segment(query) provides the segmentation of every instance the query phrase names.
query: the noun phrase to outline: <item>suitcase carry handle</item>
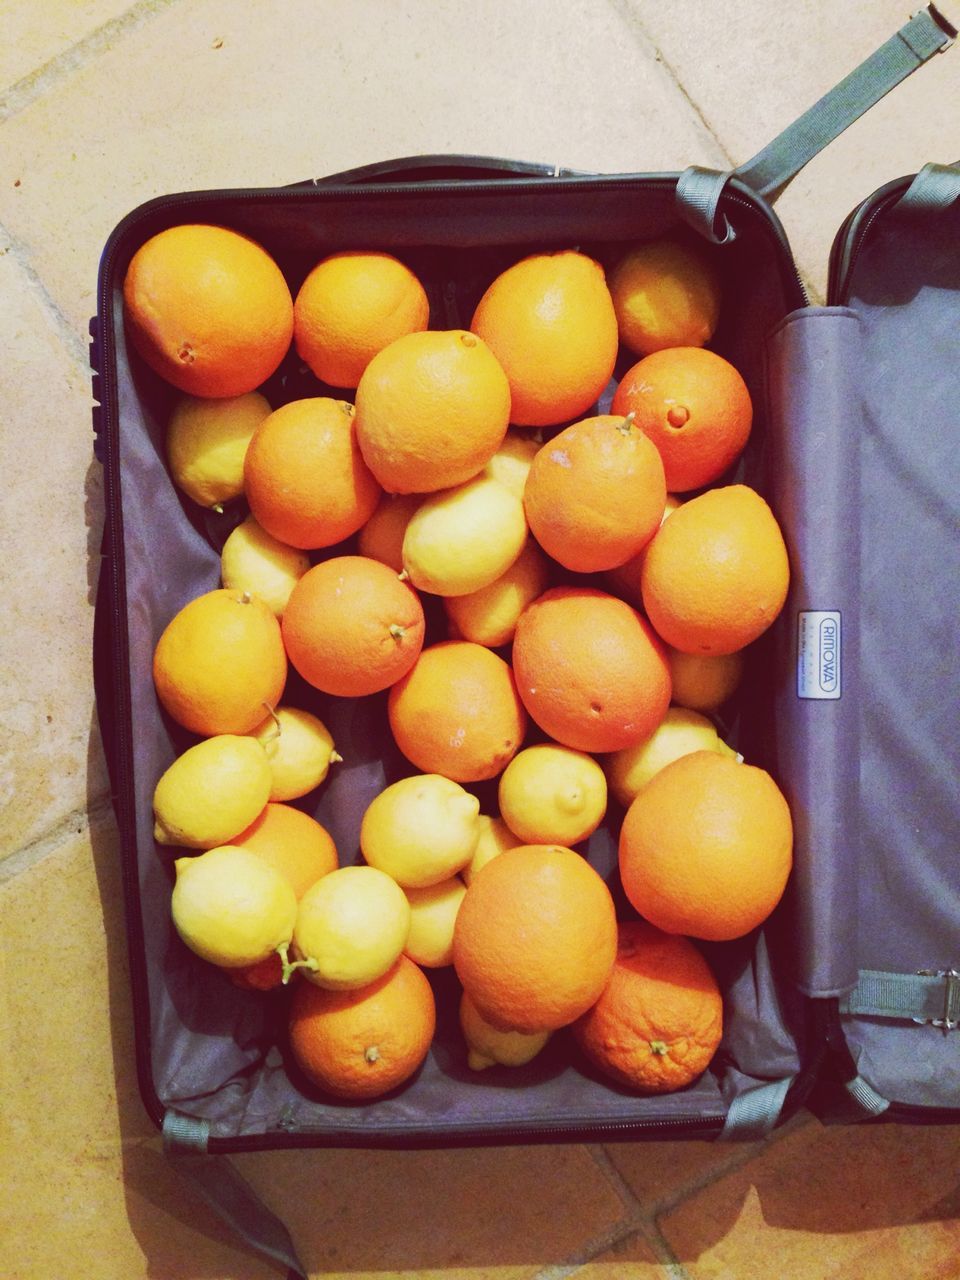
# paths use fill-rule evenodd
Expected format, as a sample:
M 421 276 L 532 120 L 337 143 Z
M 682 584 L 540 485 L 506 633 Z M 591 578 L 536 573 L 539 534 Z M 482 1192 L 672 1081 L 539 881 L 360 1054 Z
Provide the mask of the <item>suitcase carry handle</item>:
M 336 186 L 349 185 L 353 186 L 392 183 L 411 183 L 428 181 L 511 180 L 535 178 L 586 176 L 585 172 L 555 165 L 468 154 L 432 154 L 397 158 L 373 163 L 291 185 L 295 187 Z

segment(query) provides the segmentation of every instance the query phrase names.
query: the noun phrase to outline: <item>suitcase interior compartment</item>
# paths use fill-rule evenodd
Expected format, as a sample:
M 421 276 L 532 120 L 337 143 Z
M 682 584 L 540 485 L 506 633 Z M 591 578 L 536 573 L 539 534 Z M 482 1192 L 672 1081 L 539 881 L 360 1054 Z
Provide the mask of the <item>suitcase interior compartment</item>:
M 169 197 L 134 212 L 117 229 L 103 257 L 100 320 L 115 355 L 105 372 L 108 476 L 113 468 L 113 556 L 122 583 L 113 624 L 126 633 L 130 686 L 117 688 L 120 712 L 129 724 L 119 747 L 129 805 L 123 854 L 143 925 L 139 938 L 149 1006 L 137 1009 L 139 1051 L 147 1062 L 145 1099 L 152 1114 L 167 1107 L 208 1120 L 218 1149 L 256 1144 L 349 1143 L 524 1139 L 575 1132 L 717 1133 L 733 1101 L 750 1087 L 796 1075 L 806 1056 L 803 1001 L 794 985 L 778 976 L 767 947 L 791 937 L 790 922 L 781 909 L 762 930 L 738 942 L 703 947 L 725 991 L 725 1034 L 713 1065 L 698 1082 L 675 1094 L 644 1098 L 604 1081 L 581 1062 L 562 1031 L 527 1068 L 469 1071 L 457 1023 L 458 985 L 451 969 L 431 972 L 438 1003 L 438 1035 L 418 1076 L 393 1095 L 361 1106 L 333 1102 L 306 1083 L 288 1060 L 284 1035 L 286 992 L 244 993 L 187 950 L 172 929 L 169 907 L 174 851 L 153 843 L 151 801 L 156 780 L 174 757 L 194 740 L 160 713 L 151 680 L 152 651 L 165 624 L 190 598 L 219 586 L 219 549 L 226 534 L 243 515 L 242 502 L 219 517 L 202 512 L 174 489 L 164 461 L 164 428 L 175 394 L 128 351 L 124 340 L 121 289 L 126 265 L 138 245 L 163 226 L 189 221 L 218 222 L 252 235 L 276 257 L 293 291 L 322 254 L 346 247 L 378 247 L 396 253 L 419 273 L 429 291 L 432 327 L 467 327 L 481 291 L 500 269 L 532 249 L 579 247 L 609 264 L 623 244 L 677 228 L 672 180 L 634 175 L 628 178 L 574 179 L 344 188 L 291 189 Z M 752 389 L 756 412 L 753 435 L 736 474 L 765 493 L 772 459 L 764 414 L 763 335 L 804 301 L 790 260 L 769 216 L 743 199 L 724 196 L 724 207 L 738 234 L 731 244 L 713 248 L 725 282 L 722 322 L 712 345 L 736 364 Z M 343 863 L 359 859 L 357 838 L 362 810 L 384 783 L 414 771 L 393 747 L 385 719 L 385 694 L 354 701 L 325 698 L 292 674 L 283 701 L 315 711 L 328 725 L 343 759 L 318 791 L 298 802 L 332 831 Z M 723 727 L 750 762 L 776 768 L 771 723 L 775 646 L 772 636 L 757 643 L 733 717 Z M 301 368 L 293 352 L 263 390 L 274 406 L 301 395 L 334 394 Z M 581 848 L 617 894 L 616 841 L 622 813 L 612 801 L 605 825 Z M 873 725 L 870 750 L 887 770 L 882 733 Z M 479 787 L 483 812 L 494 812 L 495 786 Z M 891 529 L 879 528 L 869 536 L 895 544 Z M 873 562 L 882 575 L 894 544 Z M 923 910 L 936 911 L 937 894 L 929 894 Z M 917 963 L 943 960 L 920 950 Z M 623 357 L 617 378 L 634 358 Z
M 860 802 L 847 825 L 850 841 L 859 841 L 859 907 L 855 937 L 857 969 L 897 974 L 943 973 L 960 967 L 960 886 L 956 835 L 960 827 L 960 736 L 957 731 L 960 655 L 957 638 L 960 573 L 957 496 L 960 486 L 960 381 L 956 370 L 960 321 L 960 205 L 909 219 L 892 208 L 905 184 L 873 205 L 846 272 L 844 303 L 860 317 L 862 361 L 858 381 L 863 423 L 860 468 Z M 885 1099 L 915 1107 L 956 1108 L 960 1063 L 960 1032 L 913 1020 L 844 1013 L 842 1027 L 859 1075 Z

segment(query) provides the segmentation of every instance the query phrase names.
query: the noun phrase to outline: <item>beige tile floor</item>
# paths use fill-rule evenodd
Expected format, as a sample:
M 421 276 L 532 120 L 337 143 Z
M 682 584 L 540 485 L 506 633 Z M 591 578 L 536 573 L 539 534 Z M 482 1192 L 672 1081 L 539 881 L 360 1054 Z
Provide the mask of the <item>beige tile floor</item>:
M 94 716 L 90 653 L 102 501 L 100 471 L 92 461 L 85 328 L 93 309 L 98 253 L 117 220 L 146 199 L 181 189 L 285 183 L 388 157 L 451 151 L 512 156 L 607 172 L 729 165 L 747 158 L 900 25 L 910 13 L 900 0 L 809 1 L 773 6 L 763 0 L 536 0 L 521 6 L 501 0 L 278 0 L 268 5 L 245 0 L 6 0 L 0 8 L 0 463 L 6 481 L 0 515 L 4 587 L 0 714 L 0 1272 L 5 1280 L 253 1280 L 273 1274 L 186 1194 L 166 1165 L 136 1089 L 115 830 Z M 825 1128 L 804 1112 L 764 1144 L 651 1143 L 409 1152 L 276 1152 L 238 1157 L 235 1164 L 286 1221 L 312 1276 L 497 1277 L 821 1278 L 960 1277 L 960 1129 Z M 960 52 L 926 66 L 807 167 L 778 206 L 813 297 L 822 297 L 829 243 L 842 216 L 873 188 L 930 160 L 955 160 L 960 136 Z

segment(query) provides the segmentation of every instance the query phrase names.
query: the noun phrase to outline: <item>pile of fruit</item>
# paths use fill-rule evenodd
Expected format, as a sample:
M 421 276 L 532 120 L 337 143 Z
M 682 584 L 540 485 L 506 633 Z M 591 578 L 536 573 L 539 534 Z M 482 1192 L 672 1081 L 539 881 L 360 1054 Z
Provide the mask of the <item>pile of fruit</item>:
M 579 249 L 532 253 L 495 275 L 465 329 L 431 328 L 426 289 L 409 267 L 385 252 L 335 252 L 314 266 L 295 292 L 262 246 L 227 228 L 185 224 L 154 235 L 132 258 L 123 289 L 128 340 L 147 364 L 181 393 L 168 424 L 170 475 L 189 500 L 210 508 L 247 504 L 222 549 L 221 583 L 169 617 L 152 659 L 162 709 L 195 738 L 155 784 L 155 839 L 177 850 L 171 918 L 185 945 L 239 986 L 269 991 L 290 984 L 289 1045 L 306 1078 L 334 1096 L 373 1099 L 409 1080 L 425 1059 L 437 1021 L 429 970 L 452 965 L 463 991 L 459 1019 L 471 1068 L 527 1064 L 555 1033 L 568 1033 L 593 1068 L 639 1093 L 678 1090 L 705 1071 L 722 1035 L 722 993 L 697 941 L 741 938 L 764 921 L 782 896 L 793 858 L 790 811 L 774 780 L 725 744 L 712 718 L 738 689 L 745 649 L 768 629 L 784 605 L 789 575 L 784 540 L 769 506 L 749 486 L 724 482 L 751 435 L 752 403 L 741 373 L 711 349 L 721 298 L 712 263 L 681 237 L 630 246 L 608 270 Z M 356 848 L 340 849 L 307 809 L 331 769 L 349 769 L 320 718 L 284 699 L 289 671 L 333 699 L 386 695 L 389 731 L 410 769 L 366 807 Z M 620 805 L 619 874 L 629 911 L 617 916 L 610 888 L 576 848 L 615 813 Z M 316 394 L 271 406 L 262 387 L 292 349 L 318 381 Z M 498 811 L 482 812 L 475 784 L 494 782 Z M 423 606 L 433 598 L 446 630 L 432 635 Z M 615 380 L 609 414 L 595 411 Z

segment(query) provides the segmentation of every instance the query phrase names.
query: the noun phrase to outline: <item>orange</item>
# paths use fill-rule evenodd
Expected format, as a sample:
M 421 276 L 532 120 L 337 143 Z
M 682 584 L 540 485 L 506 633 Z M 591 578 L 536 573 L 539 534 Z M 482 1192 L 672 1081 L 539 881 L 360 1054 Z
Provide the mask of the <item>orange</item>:
M 604 575 L 603 583 L 608 590 L 638 609 L 642 609 L 641 578 L 648 542 L 642 549 L 623 564 L 615 567 Z M 663 515 L 661 519 L 661 525 L 681 504 L 681 500 L 674 495 L 667 494 Z
M 510 666 L 490 649 L 468 641 L 444 641 L 424 648 L 411 671 L 391 689 L 388 700 L 388 719 L 397 745 L 406 758 L 424 773 L 437 773 L 462 784 L 496 777 L 519 749 L 527 723 Z
M 573 250 L 530 255 L 505 270 L 488 286 L 475 311 L 470 328 L 487 343 L 506 371 L 511 395 L 510 422 L 520 426 L 551 426 L 582 415 L 595 403 L 612 376 L 618 349 L 617 321 L 602 267 L 594 259 Z
M 587 573 L 612 569 L 636 555 L 655 533 L 663 516 L 666 498 L 663 464 L 655 447 L 629 418 L 602 414 L 568 426 L 543 446 L 534 457 L 524 488 L 524 505 L 530 529 L 545 552 L 569 570 Z
M 509 422 L 510 390 L 505 373 L 487 345 L 475 335 L 461 330 L 414 332 L 392 342 L 371 360 L 357 386 L 356 399 L 358 441 L 367 465 L 382 487 L 390 493 L 432 492 L 461 484 L 478 473 L 501 447 Z
M 612 752 L 648 738 L 665 714 L 670 700 L 669 672 L 662 647 L 646 621 L 628 604 L 595 588 L 558 586 L 545 592 L 522 613 L 515 630 L 512 657 L 519 695 L 529 715 L 548 736 L 566 746 L 587 752 Z
M 453 957 L 456 973 L 479 1014 L 495 1027 L 528 1033 L 554 1030 L 573 1022 L 597 1000 L 610 974 L 616 954 L 617 929 L 613 899 L 603 879 L 582 857 L 567 847 L 556 845 L 526 845 L 507 850 L 490 861 L 473 879 L 460 906 L 454 930 Z
M 310 271 L 296 295 L 294 306 L 294 340 L 298 354 L 317 377 L 334 387 L 355 388 L 369 361 L 390 342 L 407 333 L 427 329 L 430 303 L 421 282 L 409 268 L 392 255 L 381 252 L 343 251 L 324 258 Z
M 425 620 L 418 595 L 390 568 L 378 561 L 360 556 L 339 556 L 313 566 L 295 585 L 282 618 L 282 636 L 290 660 L 303 679 L 324 692 L 345 697 L 360 697 L 386 689 L 409 671 L 423 647 Z
M 792 820 L 786 800 L 769 773 L 711 751 L 699 751 L 681 757 L 664 767 L 641 789 L 627 811 L 619 838 L 619 866 L 624 891 L 638 913 L 660 929 L 713 941 L 725 941 L 745 935 L 767 918 L 782 896 L 792 864 Z
M 399 495 L 383 493 L 374 511 L 359 532 L 357 545 L 360 554 L 382 562 L 392 568 L 399 574 L 403 571 L 403 539 L 410 520 L 423 500 L 419 494 Z
M 667 647 L 667 658 L 671 674 L 673 702 L 680 707 L 703 713 L 715 712 L 732 696 L 740 683 L 744 666 L 743 654 L 739 651 L 729 654 L 708 655 L 704 654 L 689 654 Z
M 693 1082 L 705 1071 L 719 1046 L 723 1023 L 722 996 L 715 976 L 694 943 L 684 936 L 666 934 L 643 921 L 633 920 L 620 923 L 616 960 L 608 982 L 595 1005 L 572 1026 L 573 1037 L 592 1064 L 621 1085 L 645 1094 L 674 1092 Z
M 248 734 L 280 699 L 286 681 L 287 662 L 278 621 L 265 603 L 247 593 L 222 588 L 197 596 L 175 614 L 160 636 L 153 658 L 153 676 L 160 704 L 176 722 L 198 735 Z
M 252 239 L 223 227 L 204 225 L 179 225 L 160 232 L 141 245 L 132 258 L 124 279 L 124 314 L 127 334 L 135 350 L 154 371 L 178 389 L 196 396 L 217 398 L 241 395 L 255 389 L 277 369 L 290 345 L 293 329 L 293 303 L 283 275 L 269 254 Z
M 298 900 L 311 885 L 338 866 L 337 849 L 328 831 L 310 815 L 288 804 L 269 801 L 259 816 L 239 835 L 231 839 L 231 844 L 248 849 L 272 865 L 289 880 Z
M 719 318 L 720 284 L 717 271 L 701 247 L 690 240 L 670 236 L 662 239 L 635 245 L 625 253 L 610 273 L 609 285 L 617 317 L 621 342 L 640 357 L 668 347 L 705 345 L 713 335 Z
M 306 550 L 330 547 L 357 532 L 375 510 L 381 490 L 362 459 L 357 440 L 353 405 L 326 397 L 310 397 L 289 402 L 272 412 L 254 433 L 247 451 L 244 469 L 245 493 L 253 516 L 270 535 L 289 546 Z
M 418 1069 L 427 1055 L 436 1027 L 435 1001 L 429 981 L 416 963 L 401 955 L 388 973 L 363 988 L 347 990 L 329 990 L 308 982 L 299 983 L 292 996 L 289 1023 L 289 1040 L 294 1059 L 307 1078 L 326 1092 L 350 1101 L 364 1101 L 376 1098 L 404 1084 Z
M 767 503 L 752 489 L 742 484 L 712 489 L 684 503 L 663 525 L 648 546 L 641 576 L 643 604 L 651 624 L 667 644 L 686 653 L 729 654 L 754 641 L 771 626 L 785 603 L 789 582 L 789 562 L 781 530 Z
M 627 370 L 617 388 L 611 405 L 612 413 L 634 414 L 636 423 L 655 444 L 662 457 L 668 490 L 682 493 L 712 483 L 735 462 L 749 439 L 753 414 L 751 397 L 743 378 L 733 365 L 712 351 L 688 346 L 656 351 Z
M 228 977 L 232 984 L 244 990 L 257 991 L 269 991 L 281 986 L 283 979 L 283 962 L 278 952 L 274 952 L 264 960 L 237 968 L 221 968 L 221 972 Z

